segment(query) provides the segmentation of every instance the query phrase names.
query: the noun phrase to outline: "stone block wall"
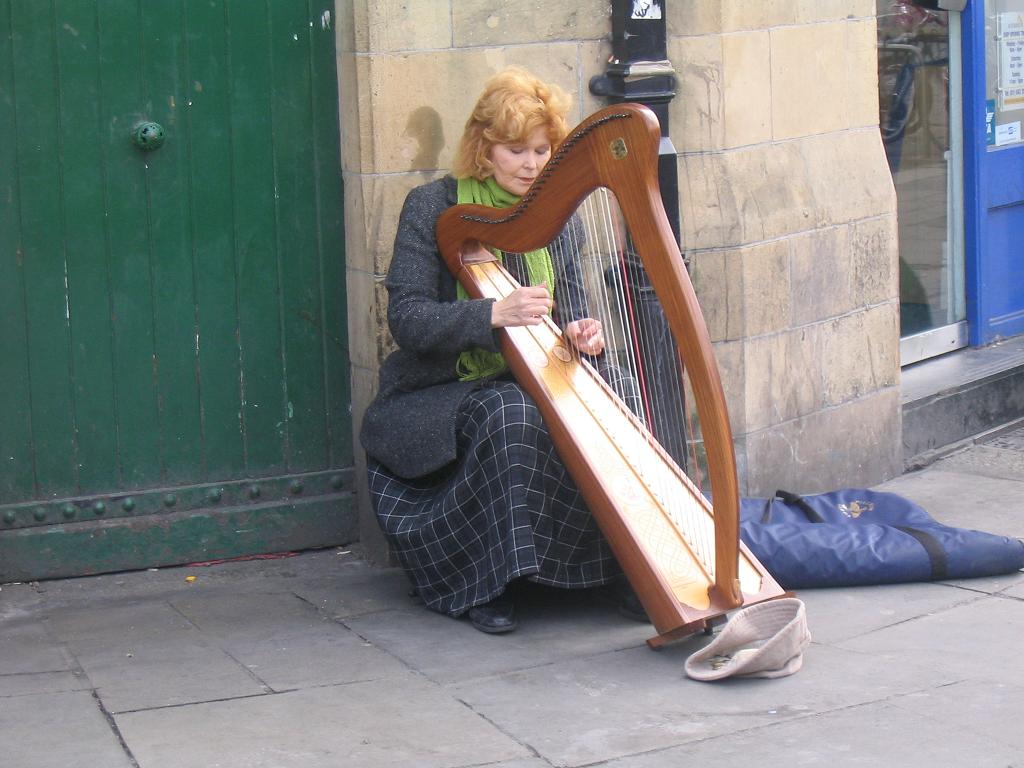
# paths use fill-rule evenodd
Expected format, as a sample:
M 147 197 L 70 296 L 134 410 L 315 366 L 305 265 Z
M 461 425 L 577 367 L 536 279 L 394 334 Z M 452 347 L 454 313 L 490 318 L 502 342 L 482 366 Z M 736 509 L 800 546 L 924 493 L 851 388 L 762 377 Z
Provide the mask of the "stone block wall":
M 673 140 L 679 154 L 683 246 L 718 354 L 730 408 L 742 486 L 748 495 L 769 494 L 779 487 L 806 492 L 877 482 L 901 471 L 900 447 L 898 282 L 895 195 L 878 131 L 876 37 L 873 1 L 777 0 L 752 4 L 743 0 L 697 0 L 671 3 L 669 55 L 678 72 L 678 94 L 672 105 Z
M 743 487 L 750 495 L 785 487 L 805 491 L 876 481 L 899 472 L 898 319 L 894 194 L 878 132 L 873 0 L 668 0 L 669 55 L 679 75 L 670 127 L 679 158 L 683 244 L 715 343 L 729 400 Z M 610 52 L 608 0 L 541 3 L 536 0 L 337 0 L 336 9 L 354 425 L 373 396 L 379 362 L 390 348 L 383 285 L 400 207 L 407 190 L 446 172 L 468 112 L 486 77 L 510 64 L 522 65 L 574 94 L 574 120 L 604 105 L 586 89 L 591 76 L 603 73 Z M 361 451 L 356 450 L 364 542 L 372 552 L 381 542 L 368 511 Z

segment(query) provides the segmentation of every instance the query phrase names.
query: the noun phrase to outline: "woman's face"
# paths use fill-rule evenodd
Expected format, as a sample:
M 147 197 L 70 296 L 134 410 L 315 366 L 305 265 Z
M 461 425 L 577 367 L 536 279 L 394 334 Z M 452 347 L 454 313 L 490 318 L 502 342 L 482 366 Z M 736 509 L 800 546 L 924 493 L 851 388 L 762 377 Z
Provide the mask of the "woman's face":
M 492 163 L 495 181 L 506 191 L 518 196 L 524 195 L 545 165 L 551 154 L 551 147 L 546 127 L 541 126 L 534 129 L 522 144 L 496 144 L 491 147 L 488 157 Z

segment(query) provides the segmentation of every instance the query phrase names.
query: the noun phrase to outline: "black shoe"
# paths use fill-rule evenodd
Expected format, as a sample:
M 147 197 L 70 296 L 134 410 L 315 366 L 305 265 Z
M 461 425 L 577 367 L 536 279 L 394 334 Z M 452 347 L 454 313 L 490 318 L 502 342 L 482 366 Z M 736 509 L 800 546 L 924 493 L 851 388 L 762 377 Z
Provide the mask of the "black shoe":
M 507 596 L 499 596 L 488 603 L 470 608 L 468 614 L 471 624 L 479 631 L 490 634 L 498 634 L 513 631 L 517 626 L 514 604 Z
M 612 585 L 615 606 L 620 615 L 631 620 L 643 623 L 650 623 L 650 619 L 638 597 L 632 587 L 626 579 L 621 579 Z

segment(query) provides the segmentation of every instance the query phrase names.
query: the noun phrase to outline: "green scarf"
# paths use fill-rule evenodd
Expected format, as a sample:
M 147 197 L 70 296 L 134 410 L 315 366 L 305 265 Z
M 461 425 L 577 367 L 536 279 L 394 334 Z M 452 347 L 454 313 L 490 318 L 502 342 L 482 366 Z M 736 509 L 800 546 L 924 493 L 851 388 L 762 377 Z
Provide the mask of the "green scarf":
M 458 203 L 473 203 L 498 208 L 505 208 L 517 204 L 521 198 L 501 188 L 492 176 L 481 182 L 472 177 L 458 179 L 457 196 Z M 478 348 L 463 351 L 457 360 L 456 370 L 461 381 L 471 381 L 498 374 L 507 369 L 507 364 L 501 354 Z M 554 271 L 551 256 L 546 247 L 523 254 L 530 286 L 545 283 L 553 296 L 554 286 Z M 468 295 L 461 284 L 457 284 L 457 297 L 461 300 L 467 299 Z M 497 253 L 500 262 L 502 254 Z

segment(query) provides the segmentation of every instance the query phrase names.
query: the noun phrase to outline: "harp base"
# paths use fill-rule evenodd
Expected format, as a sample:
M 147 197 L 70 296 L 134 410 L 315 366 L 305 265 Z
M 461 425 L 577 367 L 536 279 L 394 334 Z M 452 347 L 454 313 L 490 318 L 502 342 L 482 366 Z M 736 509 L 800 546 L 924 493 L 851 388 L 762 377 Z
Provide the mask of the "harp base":
M 724 624 L 726 620 L 726 614 L 698 620 L 650 638 L 646 642 L 651 649 L 658 650 L 671 643 L 683 640 L 694 635 L 699 632 L 709 635 L 713 633 L 716 626 Z
M 689 638 L 699 632 L 709 635 L 713 634 L 715 628 L 725 624 L 728 618 L 727 613 L 720 613 L 695 620 L 649 638 L 646 642 L 650 649 L 659 650 L 669 644 Z M 795 593 L 789 590 L 768 596 L 767 600 L 796 597 Z M 758 602 L 764 602 L 762 598 L 739 605 L 736 611 Z

